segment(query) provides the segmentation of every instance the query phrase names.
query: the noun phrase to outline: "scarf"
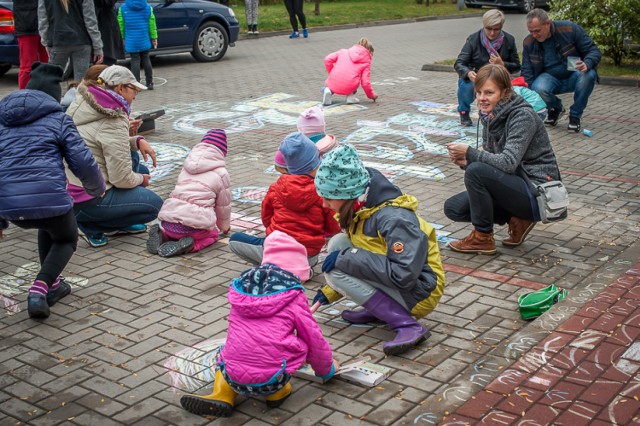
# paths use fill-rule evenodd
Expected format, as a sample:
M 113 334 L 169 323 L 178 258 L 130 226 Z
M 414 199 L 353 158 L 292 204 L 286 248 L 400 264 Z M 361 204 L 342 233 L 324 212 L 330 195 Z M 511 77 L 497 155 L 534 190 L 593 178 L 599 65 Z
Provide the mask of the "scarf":
M 498 52 L 502 45 L 504 38 L 504 34 L 501 30 L 498 37 L 492 41 L 488 39 L 484 30 L 484 28 L 481 32 L 481 42 L 483 46 L 488 52 L 489 56 L 494 55 L 498 55 Z

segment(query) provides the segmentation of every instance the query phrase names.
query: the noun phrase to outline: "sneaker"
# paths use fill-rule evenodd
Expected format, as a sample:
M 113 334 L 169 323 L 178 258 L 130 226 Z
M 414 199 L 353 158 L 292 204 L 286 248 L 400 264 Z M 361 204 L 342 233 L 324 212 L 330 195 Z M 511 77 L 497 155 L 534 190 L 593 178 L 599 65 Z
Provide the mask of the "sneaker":
M 150 82 L 146 83 L 147 90 L 154 90 L 154 86 L 153 82 Z
M 249 26 L 247 33 L 248 34 L 254 34 L 254 32 L 252 26 Z
M 565 109 L 562 107 L 559 109 L 549 108 L 548 113 L 546 120 L 544 122 L 545 125 L 554 126 L 556 126 L 559 120 L 565 113 Z
M 299 37 L 299 33 L 297 31 L 293 31 L 290 35 L 289 38 L 292 39 L 297 38 Z
M 580 118 L 578 118 L 573 116 L 569 116 L 568 132 L 569 131 L 573 131 L 577 133 L 580 131 L 581 127 Z
M 125 235 L 143 233 L 147 231 L 147 228 L 145 224 L 135 224 L 113 231 L 105 232 L 104 235 L 108 236 Z
M 31 318 L 47 318 L 50 314 L 50 310 L 45 295 L 39 293 L 35 293 L 29 292 L 27 300 L 28 313 Z
M 354 95 L 348 95 L 346 99 L 346 103 L 349 104 L 356 104 L 360 103 L 360 100 Z
M 322 104 L 325 106 L 331 105 L 332 101 L 331 100 L 332 93 L 330 89 L 327 87 L 326 86 L 323 90 L 323 100 Z
M 460 122 L 461 126 L 466 127 L 472 127 L 473 123 L 470 117 L 469 112 L 465 111 L 461 111 L 459 112 L 460 118 Z
M 59 283 L 58 287 L 54 290 L 50 289 L 49 290 L 46 296 L 46 300 L 49 307 L 54 305 L 61 299 L 65 297 L 71 293 L 71 289 L 70 285 L 66 283 L 63 277 L 59 277 Z
M 147 251 L 152 254 L 158 254 L 158 249 L 164 242 L 164 236 L 160 228 L 159 224 L 153 224 L 149 229 L 148 234 L 147 247 Z
M 308 38 L 308 32 L 306 28 L 303 28 L 303 36 L 304 38 Z
M 193 250 L 194 246 L 194 241 L 193 237 L 190 236 L 179 239 L 178 241 L 170 241 L 163 244 L 158 248 L 158 254 L 162 257 L 170 257 L 179 255 L 187 253 Z
M 98 247 L 106 246 L 108 243 L 108 239 L 106 235 L 104 234 L 98 234 L 91 236 L 84 234 L 80 234 L 80 235 L 90 246 L 95 248 Z
M 254 29 L 253 34 L 255 35 L 259 35 L 259 31 L 258 31 L 256 26 L 254 26 Z

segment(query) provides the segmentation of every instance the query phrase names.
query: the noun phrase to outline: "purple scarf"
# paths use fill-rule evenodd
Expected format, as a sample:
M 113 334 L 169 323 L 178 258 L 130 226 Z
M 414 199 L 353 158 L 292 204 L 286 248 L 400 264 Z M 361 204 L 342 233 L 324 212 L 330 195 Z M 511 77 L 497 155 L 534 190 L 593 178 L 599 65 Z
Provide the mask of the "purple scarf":
M 498 51 L 501 47 L 504 39 L 504 34 L 501 30 L 498 37 L 492 41 L 488 39 L 483 28 L 481 31 L 481 42 L 483 46 L 489 54 L 489 56 L 494 55 L 499 55 Z

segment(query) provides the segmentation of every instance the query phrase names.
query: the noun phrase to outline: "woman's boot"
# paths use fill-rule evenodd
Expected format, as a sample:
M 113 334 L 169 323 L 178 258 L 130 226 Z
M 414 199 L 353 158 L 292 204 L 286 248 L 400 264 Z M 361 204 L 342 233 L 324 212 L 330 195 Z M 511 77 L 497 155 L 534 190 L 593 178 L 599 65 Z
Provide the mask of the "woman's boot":
M 359 310 L 347 310 L 343 311 L 341 315 L 344 320 L 351 323 L 356 324 L 365 324 L 379 320 L 377 318 L 377 317 L 365 309 Z
M 463 239 L 449 242 L 448 245 L 453 251 L 464 253 L 470 253 L 492 255 L 497 253 L 494 237 L 492 232 L 490 233 L 481 232 L 474 229 L 469 236 Z
M 419 343 L 429 337 L 431 334 L 428 329 L 416 321 L 406 309 L 396 301 L 381 290 L 377 290 L 363 305 L 366 310 L 374 315 L 380 320 L 388 324 L 389 326 L 396 334 L 395 338 L 383 345 L 383 350 L 386 355 L 397 355 L 405 352 L 413 348 Z
M 180 403 L 183 408 L 192 413 L 199 415 L 210 415 L 218 417 L 228 417 L 232 414 L 233 410 L 236 393 L 229 385 L 224 378 L 220 370 L 216 370 L 213 391 L 210 395 L 203 396 L 190 394 L 181 396 Z

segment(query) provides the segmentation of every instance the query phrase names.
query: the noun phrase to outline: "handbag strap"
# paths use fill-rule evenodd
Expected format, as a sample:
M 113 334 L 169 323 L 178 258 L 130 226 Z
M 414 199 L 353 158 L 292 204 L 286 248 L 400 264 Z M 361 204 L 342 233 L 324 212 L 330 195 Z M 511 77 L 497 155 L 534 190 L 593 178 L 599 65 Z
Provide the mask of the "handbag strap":
M 539 195 L 539 191 L 537 186 L 533 184 L 533 183 L 530 179 L 527 174 L 521 166 L 520 164 L 516 170 L 516 174 L 522 178 L 523 178 L 529 189 L 534 197 L 538 197 Z

